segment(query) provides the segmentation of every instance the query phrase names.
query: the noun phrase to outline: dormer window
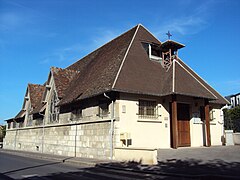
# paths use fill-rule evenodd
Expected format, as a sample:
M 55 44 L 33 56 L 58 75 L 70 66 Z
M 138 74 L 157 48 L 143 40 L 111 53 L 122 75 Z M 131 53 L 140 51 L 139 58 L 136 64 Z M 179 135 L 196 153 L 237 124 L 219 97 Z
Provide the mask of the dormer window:
M 162 61 L 162 53 L 160 49 L 160 45 L 153 44 L 147 43 L 142 43 L 143 47 L 147 53 L 149 57 L 150 60 L 157 61 L 161 63 Z
M 148 45 L 149 51 L 148 50 L 149 54 L 149 58 L 150 60 L 159 61 L 161 64 L 162 58 L 162 54 L 159 47 L 155 45 L 151 44 Z

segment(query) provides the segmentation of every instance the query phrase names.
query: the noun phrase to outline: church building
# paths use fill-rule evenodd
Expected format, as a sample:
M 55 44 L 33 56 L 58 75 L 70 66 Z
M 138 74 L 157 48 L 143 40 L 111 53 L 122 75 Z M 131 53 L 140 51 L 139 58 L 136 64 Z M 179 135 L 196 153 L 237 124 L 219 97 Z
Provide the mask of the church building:
M 15 118 L 7 120 L 7 130 L 3 148 L 69 156 L 93 158 L 123 160 L 140 160 L 147 163 L 156 163 L 156 155 L 157 149 L 165 149 L 187 147 L 215 146 L 222 145 L 223 131 L 223 121 L 221 115 L 221 107 L 229 102 L 225 99 L 185 63 L 178 55 L 178 51 L 185 47 L 182 43 L 171 40 L 161 42 L 142 25 L 138 25 L 107 43 L 71 65 L 65 68 L 52 67 L 44 84 L 28 84 L 22 108 Z

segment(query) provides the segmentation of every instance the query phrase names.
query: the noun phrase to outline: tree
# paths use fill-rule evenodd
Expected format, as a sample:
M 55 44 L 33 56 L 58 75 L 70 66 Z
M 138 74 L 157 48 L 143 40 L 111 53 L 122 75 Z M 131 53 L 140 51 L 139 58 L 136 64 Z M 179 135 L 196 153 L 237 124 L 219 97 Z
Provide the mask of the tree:
M 240 132 L 240 106 L 237 106 L 237 107 L 230 109 L 225 109 L 223 110 L 224 114 L 224 126 L 226 130 L 234 130 L 234 132 Z
M 0 142 L 2 142 L 4 137 L 5 137 L 6 133 L 6 126 L 0 126 Z

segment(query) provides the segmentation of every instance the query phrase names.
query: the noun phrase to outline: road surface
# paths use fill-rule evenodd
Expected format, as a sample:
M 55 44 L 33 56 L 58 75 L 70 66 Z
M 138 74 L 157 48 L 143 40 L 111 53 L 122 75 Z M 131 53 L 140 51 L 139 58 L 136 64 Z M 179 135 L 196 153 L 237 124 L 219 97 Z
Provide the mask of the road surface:
M 165 179 L 167 176 L 162 176 L 145 173 L 132 172 L 119 169 L 104 168 L 99 166 L 93 167 L 85 167 L 77 165 L 72 165 L 64 163 L 61 161 L 50 161 L 46 160 L 29 158 L 15 155 L 7 153 L 0 152 L 0 180 L 22 179 L 39 180 L 50 180 L 54 179 L 61 180 L 71 179 L 69 180 L 82 179 L 90 180 L 97 179 L 116 179 L 123 180 L 121 179 L 127 180 L 142 179 Z

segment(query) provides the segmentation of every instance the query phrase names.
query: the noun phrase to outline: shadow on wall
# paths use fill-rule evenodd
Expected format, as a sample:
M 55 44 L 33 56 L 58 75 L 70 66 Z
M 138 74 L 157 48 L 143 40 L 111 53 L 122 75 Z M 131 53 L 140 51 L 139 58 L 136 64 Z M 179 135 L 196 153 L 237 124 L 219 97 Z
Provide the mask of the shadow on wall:
M 180 179 L 178 178 L 187 179 L 239 179 L 240 175 L 240 162 L 235 162 L 231 163 L 220 160 L 215 160 L 204 163 L 202 161 L 194 159 L 184 160 L 179 160 L 173 159 L 165 162 L 159 162 L 158 165 L 151 166 L 149 165 L 142 165 L 138 162 L 128 161 L 130 162 L 115 163 L 111 163 L 99 164 L 94 167 L 88 168 L 79 169 L 79 171 L 75 172 L 62 173 L 50 174 L 41 178 L 45 179 L 59 179 L 57 180 L 66 179 L 123 179 L 127 178 L 138 179 Z M 35 179 L 40 177 L 25 178 L 28 179 Z

